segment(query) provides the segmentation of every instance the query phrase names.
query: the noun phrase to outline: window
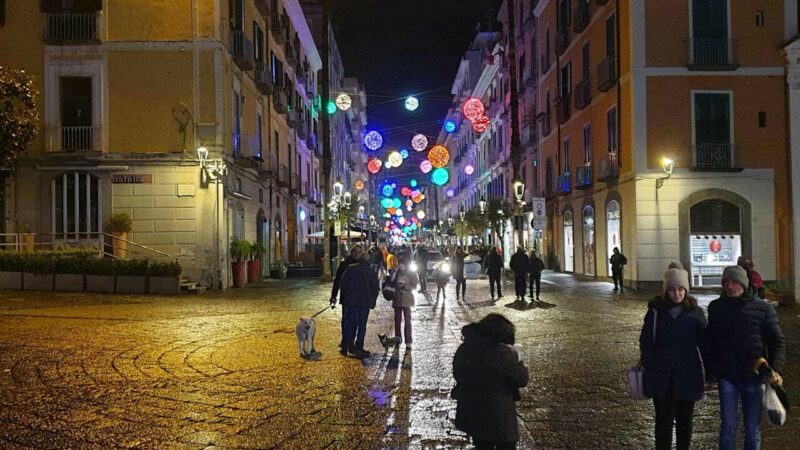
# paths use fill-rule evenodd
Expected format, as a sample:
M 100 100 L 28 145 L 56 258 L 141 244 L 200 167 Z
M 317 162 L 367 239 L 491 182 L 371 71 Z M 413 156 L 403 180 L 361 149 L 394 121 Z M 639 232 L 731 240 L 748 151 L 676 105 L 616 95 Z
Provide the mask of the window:
M 241 157 L 241 134 L 240 105 L 241 99 L 239 94 L 235 89 L 233 92 L 233 120 L 232 143 L 232 149 L 234 158 Z
M 559 6 L 558 11 L 558 16 L 559 30 L 566 30 L 569 26 L 571 22 L 571 0 L 562 0 Z
M 692 63 L 700 65 L 707 65 L 728 64 L 731 58 L 729 39 L 727 1 L 723 0 L 692 0 L 692 23 L 692 45 L 691 49 Z
M 549 158 L 546 163 L 545 174 L 545 189 L 546 195 L 551 195 L 553 192 L 553 172 L 552 163 Z
M 262 122 L 263 120 L 261 112 L 257 112 L 256 118 L 257 134 L 257 154 L 255 155 L 258 159 L 262 159 L 263 151 L 263 126 Z
M 566 174 L 570 173 L 570 141 L 568 137 L 563 141 L 563 160 L 564 168 L 563 173 Z
M 276 87 L 282 87 L 284 84 L 284 78 L 283 63 L 271 50 L 270 55 L 271 70 L 273 85 Z
M 0 0 L 0 26 L 4 26 L 5 24 L 5 0 Z
M 706 144 L 731 144 L 730 121 L 730 95 L 727 93 L 694 93 L 694 106 L 695 144 L 699 146 Z
M 60 77 L 60 97 L 61 151 L 89 151 L 94 150 L 92 98 L 92 77 Z
M 571 83 L 571 62 L 569 62 L 564 66 L 562 67 L 559 79 L 559 97 L 564 98 L 568 97 L 571 93 L 572 88 Z
M 253 47 L 254 59 L 258 66 L 263 66 L 264 56 L 264 35 L 258 23 L 254 21 L 253 24 Z
M 761 128 L 765 128 L 767 125 L 767 115 L 765 111 L 759 111 L 758 116 L 758 126 Z
M 611 14 L 606 21 L 606 55 L 610 57 L 616 55 L 616 28 L 615 15 Z
M 244 0 L 230 0 L 229 7 L 230 21 L 230 25 L 232 30 L 242 31 L 244 22 Z
M 101 231 L 99 190 L 100 180 L 95 176 L 89 173 L 74 172 L 65 174 L 51 181 L 52 209 L 52 232 L 58 234 L 77 233 L 88 233 Z
M 591 142 L 591 123 L 584 125 L 583 134 L 583 139 L 584 161 L 585 165 L 590 165 L 592 157 Z
M 582 47 L 582 81 L 588 80 L 590 76 L 590 43 L 588 42 Z
M 544 133 L 542 134 L 548 135 L 552 127 L 551 124 L 551 102 L 550 91 L 548 90 L 545 97 L 546 107 L 546 113 L 544 123 Z
M 618 149 L 618 127 L 617 123 L 616 106 L 607 112 L 607 144 L 609 153 L 616 153 Z
M 545 31 L 545 45 L 543 57 L 545 62 L 545 67 L 542 68 L 543 72 L 548 71 L 550 64 L 550 41 L 551 43 L 549 24 L 548 24 Z

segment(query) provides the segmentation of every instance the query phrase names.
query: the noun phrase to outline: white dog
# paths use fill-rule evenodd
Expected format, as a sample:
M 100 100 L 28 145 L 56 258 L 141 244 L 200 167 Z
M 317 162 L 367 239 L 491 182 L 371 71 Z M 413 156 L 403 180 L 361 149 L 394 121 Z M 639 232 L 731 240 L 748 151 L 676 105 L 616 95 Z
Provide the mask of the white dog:
M 313 318 L 300 318 L 295 330 L 298 342 L 300 355 L 306 357 L 314 354 L 315 351 L 314 346 L 314 339 L 316 331 L 316 326 Z

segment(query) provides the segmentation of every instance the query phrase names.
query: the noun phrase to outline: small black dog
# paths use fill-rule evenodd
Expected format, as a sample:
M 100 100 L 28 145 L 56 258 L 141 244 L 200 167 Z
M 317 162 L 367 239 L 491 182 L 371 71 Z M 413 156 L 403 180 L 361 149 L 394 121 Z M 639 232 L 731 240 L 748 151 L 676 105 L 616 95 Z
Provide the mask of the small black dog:
M 379 340 L 385 351 L 384 354 L 388 354 L 389 347 L 393 347 L 398 348 L 401 342 L 401 337 L 389 337 L 385 334 L 378 334 Z

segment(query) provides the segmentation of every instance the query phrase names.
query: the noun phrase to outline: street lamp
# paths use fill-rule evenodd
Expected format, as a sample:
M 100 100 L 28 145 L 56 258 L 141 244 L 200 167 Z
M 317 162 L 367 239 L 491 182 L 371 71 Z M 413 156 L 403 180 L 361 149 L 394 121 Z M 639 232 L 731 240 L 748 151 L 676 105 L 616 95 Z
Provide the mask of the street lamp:
M 482 195 L 481 197 L 478 203 L 479 203 L 480 210 L 481 214 L 484 214 L 485 212 L 486 203 L 487 203 L 484 197 Z
M 338 197 L 342 195 L 343 187 L 343 183 L 342 185 L 341 181 L 337 180 L 334 184 L 333 186 L 334 192 L 334 197 Z
M 350 228 L 350 218 L 349 209 L 351 205 L 352 195 L 348 190 L 342 196 L 342 204 L 347 211 L 345 211 L 346 217 L 347 234 L 348 248 L 352 247 Z
M 370 227 L 370 231 L 372 235 L 370 240 L 372 241 L 374 238 L 374 240 L 377 245 L 377 240 L 375 234 L 376 226 L 377 224 L 376 219 L 374 215 L 370 215 L 369 220 Z
M 460 220 L 463 221 L 464 221 L 465 216 L 465 212 L 464 207 L 465 206 L 461 205 L 459 211 Z
M 221 269 L 219 264 L 220 260 L 220 228 L 219 224 L 220 220 L 220 184 L 222 184 L 227 173 L 227 165 L 221 160 L 208 161 L 209 150 L 205 147 L 197 147 L 196 152 L 201 170 L 200 175 L 201 177 L 200 182 L 201 188 L 207 188 L 209 181 L 213 181 L 215 185 L 215 192 L 214 211 L 215 215 L 214 228 L 214 232 L 216 243 L 213 256 L 214 260 L 212 278 L 212 282 L 215 288 L 221 289 Z
M 666 177 L 660 177 L 656 179 L 656 189 L 660 189 L 665 181 L 670 178 L 672 173 L 674 169 L 674 161 L 669 158 L 664 158 L 662 161 L 662 168 L 666 175 Z
M 523 207 L 525 203 L 523 199 L 524 195 L 525 185 L 520 179 L 513 182 L 514 195 L 516 199 L 515 206 L 515 225 L 517 229 L 518 246 L 524 246 L 524 229 L 522 217 Z

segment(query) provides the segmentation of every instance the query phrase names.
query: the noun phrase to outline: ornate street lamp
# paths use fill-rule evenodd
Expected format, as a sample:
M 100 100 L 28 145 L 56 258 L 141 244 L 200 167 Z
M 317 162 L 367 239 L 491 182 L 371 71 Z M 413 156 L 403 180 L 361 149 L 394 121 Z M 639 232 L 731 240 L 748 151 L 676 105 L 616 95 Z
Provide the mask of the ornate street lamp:
M 481 214 L 484 214 L 485 212 L 486 203 L 487 203 L 484 197 L 482 195 L 479 201 L 479 205 Z

